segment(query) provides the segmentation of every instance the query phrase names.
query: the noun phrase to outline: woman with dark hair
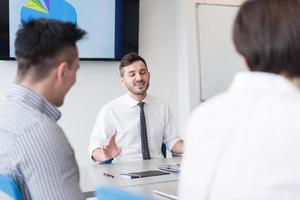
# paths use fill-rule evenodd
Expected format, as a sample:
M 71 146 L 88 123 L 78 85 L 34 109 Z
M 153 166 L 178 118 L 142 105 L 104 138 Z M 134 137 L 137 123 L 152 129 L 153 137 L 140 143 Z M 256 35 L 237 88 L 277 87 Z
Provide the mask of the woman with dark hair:
M 236 49 L 244 58 L 249 71 L 238 73 L 228 91 L 200 105 L 194 112 L 187 126 L 185 154 L 180 181 L 180 199 L 215 200 L 268 200 L 281 199 L 296 200 L 300 199 L 300 126 L 299 120 L 300 104 L 300 0 L 251 0 L 245 2 L 241 7 L 236 18 L 233 31 L 233 38 Z

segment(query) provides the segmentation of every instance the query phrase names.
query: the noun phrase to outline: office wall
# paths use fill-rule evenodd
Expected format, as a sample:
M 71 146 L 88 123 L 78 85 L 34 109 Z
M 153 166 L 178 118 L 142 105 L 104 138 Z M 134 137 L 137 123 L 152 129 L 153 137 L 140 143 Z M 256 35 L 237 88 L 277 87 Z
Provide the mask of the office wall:
M 140 17 L 140 36 L 139 41 L 140 47 L 140 53 L 147 61 L 151 75 L 151 81 L 149 91 L 152 95 L 158 96 L 169 103 L 172 110 L 179 124 L 179 129 L 183 130 L 185 118 L 181 113 L 186 113 L 185 117 L 189 112 L 187 103 L 179 99 L 184 95 L 185 87 L 180 87 L 183 79 L 182 75 L 184 70 L 178 70 L 180 62 L 180 68 L 185 69 L 185 65 L 184 61 L 180 61 L 184 54 L 184 48 L 178 48 L 185 46 L 183 29 L 184 13 L 182 9 L 182 0 L 141 0 Z M 76 156 L 80 166 L 87 165 L 91 163 L 88 157 L 88 146 L 90 134 L 94 124 L 95 119 L 101 107 L 110 100 L 119 96 L 126 92 L 118 79 L 118 62 L 86 61 L 81 62 L 81 67 L 78 73 L 77 82 L 65 99 L 65 103 L 60 109 L 62 112 L 62 117 L 59 121 L 76 153 Z M 0 101 L 2 101 L 8 88 L 14 80 L 16 69 L 16 61 L 0 61 Z

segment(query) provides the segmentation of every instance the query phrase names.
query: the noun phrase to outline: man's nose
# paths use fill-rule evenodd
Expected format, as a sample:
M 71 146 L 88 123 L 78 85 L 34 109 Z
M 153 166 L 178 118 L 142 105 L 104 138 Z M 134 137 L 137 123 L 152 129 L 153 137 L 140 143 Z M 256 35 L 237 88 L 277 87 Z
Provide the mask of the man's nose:
M 142 76 L 138 73 L 137 73 L 135 78 L 137 79 L 135 80 L 142 80 Z

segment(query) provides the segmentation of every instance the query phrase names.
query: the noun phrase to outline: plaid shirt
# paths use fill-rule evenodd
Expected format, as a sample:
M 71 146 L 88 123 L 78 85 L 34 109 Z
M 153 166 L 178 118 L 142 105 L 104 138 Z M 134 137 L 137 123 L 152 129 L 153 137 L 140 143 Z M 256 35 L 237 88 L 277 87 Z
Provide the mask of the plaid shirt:
M 0 173 L 12 176 L 20 186 L 25 199 L 34 199 L 41 200 L 54 199 L 56 200 L 83 199 L 79 184 L 79 172 L 77 163 L 75 159 L 74 152 L 62 130 L 56 122 L 61 115 L 58 109 L 43 97 L 36 93 L 26 88 L 19 85 L 14 85 L 9 91 L 5 102 L 0 108 Z

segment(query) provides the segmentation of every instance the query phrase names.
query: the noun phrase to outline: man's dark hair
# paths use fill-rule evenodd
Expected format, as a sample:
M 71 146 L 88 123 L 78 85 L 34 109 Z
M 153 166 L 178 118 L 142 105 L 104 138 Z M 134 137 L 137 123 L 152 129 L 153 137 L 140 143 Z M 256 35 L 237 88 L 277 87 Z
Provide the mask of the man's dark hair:
M 55 20 L 41 19 L 36 19 L 22 24 L 22 27 L 18 31 L 16 35 L 15 46 L 15 52 L 18 63 L 18 75 L 21 79 L 29 70 L 33 71 L 35 76 L 34 78 L 38 80 L 44 78 L 50 71 L 55 65 L 62 61 L 67 61 L 70 65 L 74 59 L 74 55 L 67 55 L 71 52 L 65 52 L 66 48 L 76 47 L 76 41 L 80 40 L 86 33 L 85 31 L 79 28 L 74 24 Z M 64 60 L 61 60 L 62 55 L 64 55 Z
M 123 68 L 130 65 L 135 62 L 138 61 L 142 61 L 145 65 L 147 69 L 147 65 L 145 60 L 141 56 L 140 57 L 137 53 L 133 52 L 131 53 L 130 53 L 124 56 L 121 61 L 120 64 L 119 68 L 120 74 L 123 78 L 124 74 L 124 72 Z
M 279 74 L 284 74 L 290 77 L 300 76 L 300 0 L 248 0 L 241 7 L 236 18 L 233 31 L 233 37 L 234 43 L 238 52 L 245 57 L 247 64 L 251 71 L 258 71 L 269 72 Z

